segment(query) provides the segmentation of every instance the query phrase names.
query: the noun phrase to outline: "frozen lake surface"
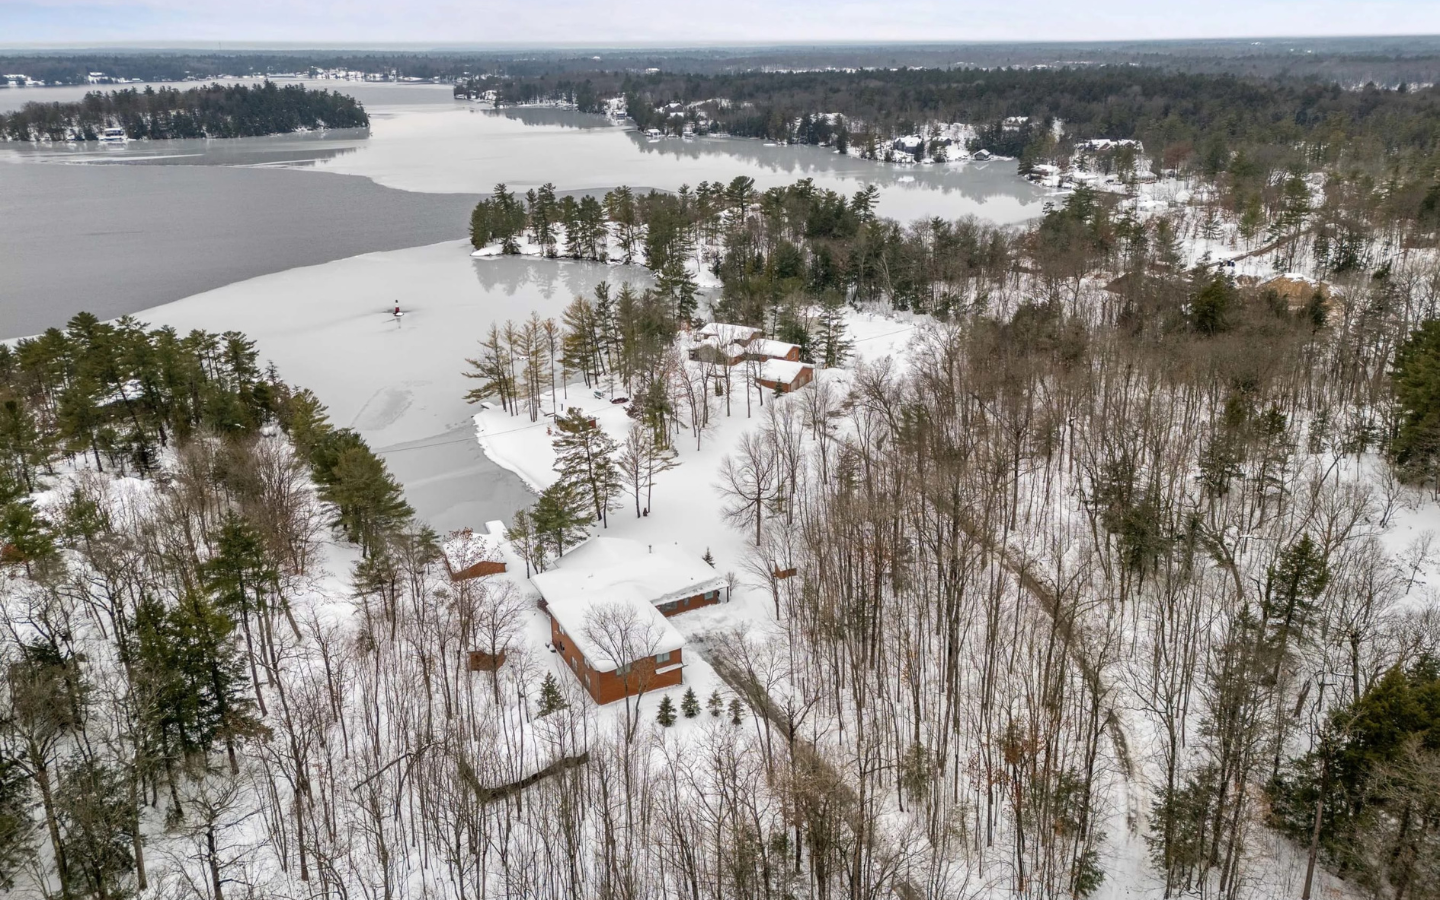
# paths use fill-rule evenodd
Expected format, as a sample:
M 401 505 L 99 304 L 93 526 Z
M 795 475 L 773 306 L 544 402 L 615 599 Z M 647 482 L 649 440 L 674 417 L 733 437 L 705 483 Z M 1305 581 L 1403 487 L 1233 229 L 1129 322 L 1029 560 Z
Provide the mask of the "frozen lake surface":
M 589 294 L 600 281 L 648 283 L 649 275 L 641 268 L 517 258 L 471 260 L 467 244 L 453 242 L 361 256 L 264 276 L 145 311 L 139 317 L 153 325 L 173 325 L 178 329 L 241 330 L 256 341 L 264 361 L 273 361 L 288 383 L 311 388 L 327 405 L 335 425 L 354 428 L 385 458 L 420 515 L 442 532 L 505 518 L 534 500 L 518 478 L 487 460 L 478 447 L 470 417 L 477 410 L 462 399 L 473 384 L 461 375 L 465 358 L 479 354 L 478 342 L 493 322 L 527 318 L 532 311 L 555 318 L 576 294 Z M 546 427 L 523 416 L 514 418 L 516 428 Z M 398 301 L 407 313 L 398 322 L 389 313 Z
M 665 189 L 748 175 L 762 188 L 811 177 L 818 185 L 849 193 L 873 182 L 880 188 L 879 213 L 902 220 L 975 214 L 999 222 L 1018 222 L 1039 214 L 1049 193 L 1015 176 L 1014 163 L 998 161 L 944 166 L 894 166 L 846 157 L 821 148 L 776 146 L 749 140 L 720 138 L 652 140 L 597 116 L 550 108 L 491 110 L 452 98 L 447 86 L 313 82 L 358 96 L 372 114 L 371 132 L 347 131 L 234 140 L 135 142 L 122 147 L 0 144 L 0 255 L 7 273 L 0 281 L 0 338 L 35 333 L 87 308 L 105 317 L 132 312 L 258 275 L 368 252 L 424 245 L 466 234 L 468 208 L 498 181 L 521 191 L 551 180 L 564 192 L 602 192 L 618 185 Z M 25 102 L 79 99 L 85 87 L 0 90 L 0 108 L 13 108 Z
M 449 87 L 317 82 L 360 98 L 372 115 L 372 129 L 223 141 L 138 142 L 116 148 L 0 145 L 0 261 L 0 338 L 37 333 L 86 308 L 108 318 L 132 311 L 150 324 L 248 333 L 289 382 L 314 389 L 338 425 L 353 427 L 387 460 L 420 515 L 441 531 L 504 519 L 533 499 L 518 478 L 483 457 L 474 438 L 461 369 L 492 321 L 557 316 L 569 300 L 600 282 L 648 281 L 644 269 L 531 259 L 471 260 L 464 237 L 475 198 L 500 181 L 521 192 L 550 180 L 563 192 L 602 192 L 620 184 L 665 190 L 748 174 L 762 189 L 803 179 L 849 194 L 872 182 L 880 188 L 879 213 L 902 220 L 972 215 L 1011 224 L 1037 216 L 1050 193 L 1016 177 L 1014 162 L 893 166 L 841 156 L 827 150 L 722 138 L 652 140 L 600 117 L 551 108 L 492 110 L 451 98 Z M 0 110 L 31 100 L 77 100 L 85 88 L 0 91 Z M 387 314 L 397 301 L 408 311 L 399 323 Z M 545 426 L 516 417 L 516 428 Z

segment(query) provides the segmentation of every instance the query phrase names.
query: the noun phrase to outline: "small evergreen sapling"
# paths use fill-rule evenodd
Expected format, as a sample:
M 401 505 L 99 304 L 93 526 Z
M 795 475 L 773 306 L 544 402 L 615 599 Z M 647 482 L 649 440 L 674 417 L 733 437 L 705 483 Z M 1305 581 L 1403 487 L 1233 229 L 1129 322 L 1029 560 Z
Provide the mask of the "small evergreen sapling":
M 657 720 L 663 727 L 672 727 L 676 720 L 676 713 L 674 704 L 669 695 L 663 696 L 657 714 Z
M 717 718 L 721 715 L 724 705 L 720 692 L 716 689 L 710 696 L 707 702 L 707 707 L 713 717 Z
M 732 725 L 740 725 L 743 720 L 744 714 L 744 708 L 738 698 L 732 698 L 729 705 L 729 711 Z
M 569 705 L 561 693 L 553 673 L 547 673 L 541 686 L 539 716 L 543 717 L 565 708 Z
M 681 702 L 681 711 L 686 718 L 694 718 L 699 714 L 700 706 L 696 695 L 692 688 L 687 688 Z

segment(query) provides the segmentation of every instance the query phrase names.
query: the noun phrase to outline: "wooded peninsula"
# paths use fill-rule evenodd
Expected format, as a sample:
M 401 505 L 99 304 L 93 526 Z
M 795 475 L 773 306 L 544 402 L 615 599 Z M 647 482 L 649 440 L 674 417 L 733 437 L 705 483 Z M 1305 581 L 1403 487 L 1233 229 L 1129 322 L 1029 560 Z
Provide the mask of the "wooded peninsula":
M 224 138 L 258 136 L 327 128 L 356 128 L 369 126 L 368 114 L 357 100 L 347 95 L 295 85 L 280 86 L 270 81 L 256 86 L 212 84 L 188 89 L 152 88 L 89 93 L 78 103 L 26 103 L 18 112 L 0 116 L 0 141 L 96 141 L 107 128 L 122 127 L 128 139 Z

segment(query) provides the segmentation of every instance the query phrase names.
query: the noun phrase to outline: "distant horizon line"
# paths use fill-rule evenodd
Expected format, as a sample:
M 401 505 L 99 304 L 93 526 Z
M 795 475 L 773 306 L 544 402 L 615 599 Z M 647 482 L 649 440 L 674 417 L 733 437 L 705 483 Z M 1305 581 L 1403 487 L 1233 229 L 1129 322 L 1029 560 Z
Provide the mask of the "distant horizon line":
M 420 53 L 571 50 L 652 51 L 738 50 L 753 49 L 784 50 L 806 49 L 935 48 L 982 46 L 1050 47 L 1117 46 L 1140 44 L 1205 44 L 1264 41 L 1283 42 L 1391 40 L 1435 40 L 1440 51 L 1440 33 L 1420 33 L 1335 34 L 1240 34 L 1229 36 L 1086 39 L 843 40 L 801 41 L 789 40 L 701 41 L 541 42 L 526 40 L 452 43 L 417 41 L 400 42 L 358 41 L 353 42 L 170 40 L 99 42 L 22 42 L 0 45 L 0 53 L 33 52 L 192 52 L 197 50 L 251 52 L 268 50 L 290 52 L 319 51 L 403 51 Z

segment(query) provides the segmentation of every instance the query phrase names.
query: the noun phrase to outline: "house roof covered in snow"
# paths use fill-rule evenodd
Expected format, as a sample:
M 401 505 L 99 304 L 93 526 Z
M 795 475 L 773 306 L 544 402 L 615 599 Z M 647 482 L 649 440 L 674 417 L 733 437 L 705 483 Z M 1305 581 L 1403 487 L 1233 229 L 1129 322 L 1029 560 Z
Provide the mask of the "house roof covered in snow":
M 646 545 L 623 539 L 598 537 L 560 558 L 552 568 L 530 579 L 541 593 L 551 615 L 596 671 L 613 671 L 623 660 L 610 659 L 612 652 L 594 632 L 601 629 L 598 619 L 614 615 L 618 621 L 632 623 L 638 637 L 630 642 L 638 657 L 680 650 L 685 640 L 655 605 L 720 589 L 725 581 L 706 562 L 675 544 Z
M 701 328 L 697 333 L 702 337 L 713 337 L 728 343 L 732 342 L 747 343 L 761 334 L 761 330 L 753 327 L 722 323 L 709 323 Z
M 569 597 L 559 602 L 547 600 L 547 609 L 558 624 L 566 639 L 575 645 L 591 668 L 599 672 L 609 672 L 643 657 L 681 650 L 685 639 L 663 614 L 650 603 L 633 596 L 620 595 L 610 598 L 595 594 Z M 630 659 L 616 660 L 612 656 L 630 656 Z
M 752 341 L 747 348 L 749 352 L 771 358 L 783 358 L 793 351 L 798 349 L 798 345 L 790 343 L 769 339 L 760 338 Z
M 747 347 L 740 343 L 731 341 L 722 348 L 719 339 L 713 336 L 706 336 L 694 345 L 698 348 L 708 348 L 722 353 L 730 358 L 744 356 L 747 351 Z
M 550 604 L 573 598 L 597 595 L 610 599 L 632 597 L 657 605 L 719 589 L 725 580 L 700 557 L 689 552 L 676 543 L 645 544 L 620 538 L 597 537 L 563 556 L 548 571 L 534 575 L 531 580 Z
M 804 363 L 777 359 L 766 359 L 762 365 L 758 377 L 763 381 L 790 384 L 808 365 Z

